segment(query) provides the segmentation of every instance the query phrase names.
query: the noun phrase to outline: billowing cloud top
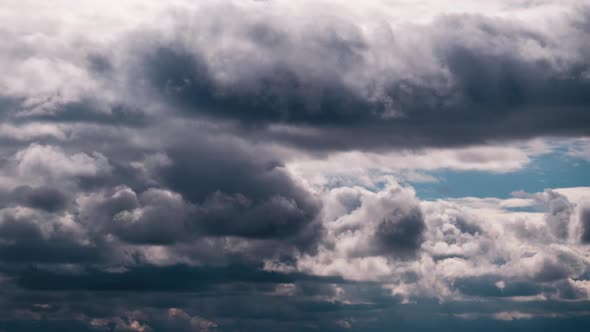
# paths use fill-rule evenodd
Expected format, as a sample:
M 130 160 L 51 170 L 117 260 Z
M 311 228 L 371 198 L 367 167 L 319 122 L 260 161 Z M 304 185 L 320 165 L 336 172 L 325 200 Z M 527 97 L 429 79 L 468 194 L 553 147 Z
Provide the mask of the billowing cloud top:
M 583 1 L 433 1 L 377 0 L 360 3 L 347 1 L 67 1 L 0 1 L 0 68 L 0 277 L 0 331 L 62 330 L 67 331 L 337 331 L 430 330 L 444 325 L 453 330 L 579 330 L 590 323 L 590 131 L 590 6 Z M 454 176 L 468 195 L 456 195 L 448 186 L 438 189 L 447 174 Z M 504 179 L 485 183 L 495 195 L 473 182 L 474 177 Z M 540 177 L 543 187 L 525 185 L 533 175 Z M 565 167 L 560 176 L 551 174 L 556 162 Z

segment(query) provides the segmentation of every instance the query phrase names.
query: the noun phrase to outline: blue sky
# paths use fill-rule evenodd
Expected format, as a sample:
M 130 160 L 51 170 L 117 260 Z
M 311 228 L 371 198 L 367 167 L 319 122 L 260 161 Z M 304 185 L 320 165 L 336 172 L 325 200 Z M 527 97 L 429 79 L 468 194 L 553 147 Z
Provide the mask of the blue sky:
M 456 171 L 450 170 L 428 171 L 424 173 L 434 176 L 440 182 L 434 183 L 423 183 L 415 182 L 410 184 L 416 189 L 418 197 L 425 199 L 452 198 L 465 197 L 486 197 L 507 198 L 515 191 L 523 191 L 531 193 L 540 192 L 546 189 L 555 188 L 577 187 L 590 186 L 590 162 L 582 158 L 573 157 L 568 155 L 565 149 L 558 149 L 550 153 L 532 158 L 531 162 L 521 169 L 512 172 L 502 173 L 497 173 L 482 171 Z

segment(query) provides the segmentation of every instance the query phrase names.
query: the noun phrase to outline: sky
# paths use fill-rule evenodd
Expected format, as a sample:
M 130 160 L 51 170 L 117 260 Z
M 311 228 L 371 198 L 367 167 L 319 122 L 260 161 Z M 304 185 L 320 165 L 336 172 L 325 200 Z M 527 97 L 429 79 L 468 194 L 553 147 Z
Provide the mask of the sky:
M 28 1 L 0 0 L 0 309 L 0 332 L 47 331 L 187 332 L 318 331 L 582 331 L 590 325 L 590 6 L 585 0 L 419 0 L 320 0 Z

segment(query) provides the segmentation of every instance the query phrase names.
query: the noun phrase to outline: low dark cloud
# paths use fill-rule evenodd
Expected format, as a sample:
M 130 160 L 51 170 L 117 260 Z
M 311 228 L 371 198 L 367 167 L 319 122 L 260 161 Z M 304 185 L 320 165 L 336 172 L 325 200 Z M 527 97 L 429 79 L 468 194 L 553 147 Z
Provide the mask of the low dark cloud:
M 269 272 L 262 270 L 258 266 L 240 265 L 215 267 L 215 266 L 196 267 L 177 265 L 164 267 L 150 266 L 138 266 L 128 268 L 124 271 L 109 272 L 89 269 L 84 271 L 66 272 L 54 272 L 50 270 L 34 269 L 25 270 L 18 276 L 17 281 L 19 285 L 28 290 L 82 290 L 105 291 L 123 291 L 130 292 L 153 291 L 210 292 L 215 289 L 211 286 L 235 283 L 265 283 L 274 284 L 295 283 L 299 281 L 306 281 L 314 283 L 345 283 L 345 280 L 339 277 L 323 277 L 311 276 L 299 273 L 292 274 L 276 272 Z
M 149 52 L 142 67 L 150 69 L 147 76 L 156 94 L 165 100 L 184 109 L 189 113 L 204 114 L 219 118 L 236 119 L 246 124 L 255 123 L 267 124 L 274 123 L 317 124 L 324 125 L 363 123 L 374 118 L 381 105 L 372 105 L 370 101 L 366 100 L 355 91 L 345 86 L 337 77 L 319 77 L 295 67 L 278 63 L 274 67 L 266 68 L 252 76 L 241 77 L 230 86 L 219 86 L 205 60 L 197 54 L 192 54 L 185 50 L 165 46 Z M 333 49 L 338 57 L 342 56 L 339 49 Z M 340 41 L 347 47 L 348 41 Z M 253 42 L 259 42 L 259 38 L 254 38 Z M 264 42 L 258 46 L 264 48 Z
M 187 200 L 196 205 L 191 217 L 193 226 L 196 230 L 205 234 L 219 236 L 228 235 L 258 238 L 279 238 L 295 236 L 312 224 L 319 209 L 319 203 L 313 195 L 292 180 L 279 161 L 254 148 L 251 152 L 227 145 L 220 145 L 210 141 L 210 145 L 195 145 L 173 150 L 169 153 L 171 164 L 162 168 L 159 172 L 163 183 L 183 195 Z
M 590 243 L 590 208 L 586 208 L 581 211 L 580 215 L 580 219 L 582 226 L 582 233 L 581 238 L 582 242 L 586 244 Z
M 250 136 L 276 140 L 308 149 L 343 149 L 388 147 L 465 145 L 495 140 L 519 139 L 550 135 L 589 135 L 588 128 L 582 124 L 590 120 L 585 110 L 590 102 L 590 83 L 586 76 L 590 66 L 585 60 L 588 54 L 584 46 L 571 51 L 580 53 L 580 59 L 560 65 L 554 63 L 560 61 L 553 38 L 521 23 L 475 15 L 459 15 L 440 18 L 418 32 L 432 55 L 424 67 L 436 67 L 435 72 L 406 73 L 384 68 L 384 78 L 376 82 L 360 76 L 355 86 L 348 81 L 350 76 L 358 76 L 357 70 L 374 70 L 368 58 L 380 56 L 380 49 L 372 49 L 370 38 L 363 35 L 358 27 L 350 24 L 345 36 L 334 35 L 332 31 L 306 31 L 308 39 L 298 40 L 279 26 L 244 23 L 244 27 L 256 33 L 238 36 L 229 28 L 218 32 L 230 38 L 239 38 L 252 47 L 251 57 L 241 58 L 231 53 L 218 54 L 228 59 L 221 64 L 210 60 L 210 47 L 217 42 L 213 39 L 206 45 L 196 44 L 188 48 L 175 41 L 162 43 L 145 51 L 133 80 L 149 82 L 148 93 L 171 106 L 195 115 L 237 121 Z M 516 48 L 530 44 L 545 50 L 549 55 L 536 59 L 515 49 L 496 45 L 501 41 Z M 582 43 L 589 33 L 585 26 L 571 21 L 571 37 Z M 271 125 L 285 125 L 295 127 L 287 132 L 268 130 Z M 268 42 L 269 36 L 281 36 L 280 42 Z M 307 48 L 311 51 L 303 54 L 298 48 Z M 177 31 L 179 38 L 187 32 Z M 228 75 L 228 79 L 220 79 L 220 75 Z M 584 14 L 581 19 L 587 21 L 588 15 Z M 393 48 L 402 47 L 394 42 Z
M 425 225 L 421 211 L 417 208 L 413 208 L 408 213 L 401 213 L 397 210 L 386 216 L 377 226 L 375 236 L 381 252 L 395 257 L 410 258 L 415 256 L 421 245 L 424 238 Z
M 49 223 L 43 219 L 48 217 L 43 215 L 26 217 L 17 216 L 4 212 L 1 218 L 0 231 L 0 258 L 5 263 L 29 264 L 40 263 L 97 263 L 105 259 L 108 255 L 110 248 L 102 246 L 98 243 L 92 242 L 84 244 L 84 239 L 76 237 L 75 231 L 67 229 L 58 223 Z
M 22 186 L 14 189 L 11 195 L 16 203 L 51 212 L 55 212 L 64 209 L 68 203 L 68 196 L 64 193 L 55 188 L 44 186 L 33 188 L 29 186 Z
M 504 280 L 501 276 L 486 275 L 479 277 L 471 277 L 458 279 L 453 282 L 453 286 L 465 295 L 473 296 L 494 297 L 534 296 L 543 293 L 543 287 L 537 284 L 526 281 L 510 280 Z

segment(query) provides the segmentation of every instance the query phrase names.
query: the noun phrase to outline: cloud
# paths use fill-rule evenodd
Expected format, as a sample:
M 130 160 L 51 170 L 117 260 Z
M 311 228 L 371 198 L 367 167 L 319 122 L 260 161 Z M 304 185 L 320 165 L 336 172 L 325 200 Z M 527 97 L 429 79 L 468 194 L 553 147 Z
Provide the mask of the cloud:
M 581 238 L 582 242 L 586 244 L 590 243 L 590 210 L 586 206 L 585 208 L 581 209 L 579 218 L 582 226 L 582 231 Z
M 368 188 L 377 182 L 386 182 L 388 177 L 392 176 L 401 181 L 406 181 L 412 183 L 432 183 L 440 180 L 428 172 L 444 170 L 493 172 L 501 174 L 518 171 L 527 167 L 533 159 L 548 151 L 532 151 L 529 147 L 535 144 L 533 141 L 514 146 L 483 146 L 460 148 L 436 149 L 415 149 L 393 150 L 381 152 L 357 151 L 333 153 L 319 158 L 315 155 L 295 154 L 287 161 L 285 166 L 289 171 L 313 185 L 319 187 L 354 183 Z
M 408 299 L 434 296 L 440 299 L 491 298 L 527 299 L 550 298 L 562 298 L 559 291 L 566 280 L 579 278 L 585 281 L 588 267 L 584 249 L 571 243 L 578 243 L 578 233 L 568 231 L 575 225 L 574 214 L 584 208 L 570 202 L 567 197 L 551 190 L 530 195 L 539 199 L 525 204 L 546 206 L 549 212 L 516 212 L 510 210 L 514 199 L 475 199 L 424 201 L 412 206 L 412 190 L 391 184 L 373 193 L 359 187 L 338 187 L 327 192 L 324 199 L 325 236 L 316 255 L 303 255 L 298 261 L 298 268 L 322 275 L 341 275 L 352 280 L 379 281 L 390 288 L 393 293 Z M 394 220 L 407 220 L 409 226 L 396 223 L 387 224 L 395 235 L 410 229 L 419 229 L 419 232 L 408 232 L 398 239 L 390 236 L 372 217 L 381 213 L 378 196 L 392 208 Z M 379 247 L 378 256 L 373 256 L 366 245 Z M 401 212 L 395 212 L 397 205 L 409 213 L 406 218 Z M 404 253 L 412 253 L 409 260 L 404 260 Z M 370 238 L 371 230 L 375 230 L 376 238 Z M 386 247 L 380 239 L 390 239 Z M 576 299 L 587 298 L 582 295 Z
M 587 322 L 590 295 L 588 187 L 535 189 L 534 193 L 515 191 L 512 197 L 465 197 L 424 200 L 409 183 L 437 183 L 437 171 L 494 173 L 494 177 L 552 170 L 539 160 L 548 155 L 566 155 L 584 168 L 590 88 L 589 8 L 581 1 L 456 1 L 452 8 L 443 2 L 371 1 L 362 4 L 342 1 L 176 1 L 166 4 L 137 1 L 89 3 L 60 0 L 49 5 L 24 0 L 1 9 L 0 67 L 5 68 L 0 84 L 0 331 L 54 330 L 93 331 L 317 331 L 430 330 L 444 326 L 459 330 L 543 328 L 559 323 L 571 329 Z
M 271 152 L 236 140 L 224 142 L 225 138 L 221 137 L 218 141 L 212 141 L 208 138 L 203 138 L 201 145 L 178 144 L 169 151 L 170 164 L 161 168 L 157 175 L 163 183 L 179 193 L 197 207 L 192 217 L 197 230 L 209 235 L 266 238 L 288 237 L 298 235 L 308 226 L 312 226 L 319 209 L 319 203 L 312 192 L 290 175 Z M 202 158 L 192 158 L 196 155 Z
M 12 194 L 15 201 L 20 203 L 25 206 L 36 208 L 50 212 L 58 211 L 66 207 L 68 203 L 68 199 L 67 195 L 54 188 L 41 186 L 41 187 L 32 188 L 28 186 L 22 186 L 14 189 Z
M 26 89 L 12 81 L 3 82 L 5 97 L 17 100 L 20 105 L 10 113 L 19 117 L 65 118 L 75 121 L 108 121 L 121 124 L 145 117 L 190 116 L 235 124 L 245 137 L 277 141 L 309 150 L 470 145 L 476 143 L 538 137 L 546 135 L 579 136 L 589 134 L 585 128 L 588 84 L 587 8 L 574 1 L 564 5 L 563 10 L 551 12 L 547 3 L 491 6 L 499 15 L 493 18 L 476 6 L 465 5 L 466 11 L 458 14 L 435 5 L 425 20 L 395 15 L 396 10 L 408 10 L 418 17 L 420 12 L 404 3 L 361 5 L 354 9 L 342 4 L 340 15 L 331 15 L 330 3 L 289 5 L 284 2 L 206 3 L 196 5 L 178 4 L 179 11 L 159 6 L 144 6 L 145 20 L 106 9 L 98 17 L 97 24 L 105 25 L 103 33 L 82 39 L 75 49 L 72 34 L 41 33 L 27 38 L 27 30 L 60 24 L 69 32 L 87 24 L 78 20 L 60 23 L 44 19 L 7 32 L 11 47 L 2 59 L 12 71 L 7 77 L 18 76 L 29 82 Z M 162 21 L 172 23 L 150 28 L 145 27 L 158 12 Z M 128 22 L 115 28 L 107 22 L 110 14 L 117 21 L 123 16 Z M 50 49 L 51 42 L 69 45 L 61 50 Z M 51 73 L 52 80 L 40 79 L 38 73 Z M 85 8 L 71 7 L 72 12 L 85 12 Z
M 549 211 L 546 218 L 549 227 L 558 238 L 567 238 L 569 225 L 573 208 L 566 197 L 558 193 L 551 191 L 546 191 L 549 207 Z
M 38 123 L 33 123 L 25 125 L 20 126 L 16 126 L 9 124 L 0 124 L 0 136 L 4 138 L 8 138 L 25 141 L 33 140 L 33 139 L 45 137 L 50 137 L 62 140 L 66 138 L 66 134 L 62 131 L 60 127 L 48 124 Z
M 174 324 L 184 326 L 184 330 L 188 330 L 196 332 L 207 332 L 214 331 L 218 326 L 217 324 L 211 321 L 206 319 L 199 316 L 194 316 L 192 317 L 181 309 L 176 308 L 172 308 L 168 310 L 168 315 L 171 321 L 174 321 Z M 175 329 L 180 330 L 178 327 Z
M 453 285 L 464 294 L 474 296 L 495 297 L 533 296 L 542 293 L 542 287 L 534 283 L 513 281 L 504 281 L 501 277 L 493 276 L 482 276 L 478 277 L 460 278 L 454 281 Z
M 60 147 L 35 144 L 31 144 L 26 149 L 19 151 L 13 156 L 16 163 L 16 170 L 19 175 L 25 178 L 32 177 L 46 176 L 52 178 L 83 176 L 93 176 L 110 171 L 110 166 L 108 161 L 105 156 L 97 152 L 90 155 L 84 153 L 66 154 Z
M 380 192 L 374 193 L 360 187 L 348 187 L 336 188 L 326 193 L 323 215 L 326 230 L 318 254 L 314 256 L 304 256 L 298 262 L 300 268 L 321 275 L 338 274 L 351 279 L 377 279 L 392 272 L 387 262 L 391 259 L 413 259 L 418 253 L 422 244 L 425 225 L 421 211 L 413 191 L 393 183 Z
M 586 139 L 579 139 L 568 148 L 567 155 L 571 156 L 572 157 L 581 159 L 586 161 L 590 160 L 590 145 L 588 145 L 588 140 Z
M 388 253 L 390 252 L 396 255 L 404 256 L 408 254 L 412 254 L 420 247 L 422 240 L 422 234 L 424 227 L 424 223 L 421 211 L 418 209 L 413 209 L 406 215 L 398 215 L 395 212 L 385 217 L 377 227 L 376 233 L 376 237 L 383 251 Z
M 100 262 L 108 256 L 111 248 L 103 247 L 100 242 L 95 242 L 81 225 L 76 222 L 73 215 L 52 216 L 25 208 L 7 208 L 0 210 L 0 228 L 2 232 L 0 239 L 0 256 L 5 263 L 27 264 L 42 263 L 83 263 Z
M 200 35 L 189 44 L 182 42 L 191 30 L 174 31 L 175 37 L 145 51 L 145 61 L 138 64 L 136 80 L 147 80 L 150 95 L 160 96 L 159 100 L 198 115 L 220 119 L 236 120 L 246 126 L 251 135 L 280 141 L 309 149 L 346 149 L 390 146 L 455 145 L 501 139 L 535 137 L 541 135 L 585 135 L 585 128 L 575 125 L 584 121 L 588 83 L 585 77 L 587 49 L 576 45 L 588 34 L 581 22 L 586 21 L 585 10 L 570 22 L 561 16 L 562 27 L 551 32 L 508 18 L 494 19 L 478 15 L 449 15 L 435 19 L 425 26 L 387 26 L 385 22 L 370 24 L 352 15 L 349 22 L 330 18 L 322 25 L 306 28 L 294 25 L 287 31 L 284 21 L 269 19 L 238 20 L 229 25 L 217 20 L 220 8 L 205 6 L 193 16 L 178 16 L 177 20 L 199 21 Z M 226 15 L 239 17 L 259 6 L 261 18 L 274 5 L 261 4 L 257 6 L 223 6 Z M 423 42 L 416 46 L 423 51 L 420 59 L 411 58 L 407 52 L 419 39 Z M 236 42 L 239 47 L 217 45 L 218 33 L 226 40 Z M 567 35 L 566 43 L 557 43 L 563 34 Z M 214 35 L 208 32 L 210 26 L 218 27 Z M 322 13 L 301 18 L 306 21 Z M 392 50 L 398 55 L 392 59 L 389 55 Z M 355 137 L 354 142 L 343 137 Z M 382 48 L 388 46 L 389 53 Z
M 114 234 L 126 241 L 133 243 L 164 244 L 168 244 L 185 238 L 189 236 L 190 229 L 186 225 L 190 216 L 190 207 L 185 203 L 180 195 L 168 191 L 151 188 L 142 193 L 139 200 L 141 207 L 128 210 L 124 210 L 119 212 L 113 216 L 109 226 Z M 129 193 L 134 196 L 134 193 Z

